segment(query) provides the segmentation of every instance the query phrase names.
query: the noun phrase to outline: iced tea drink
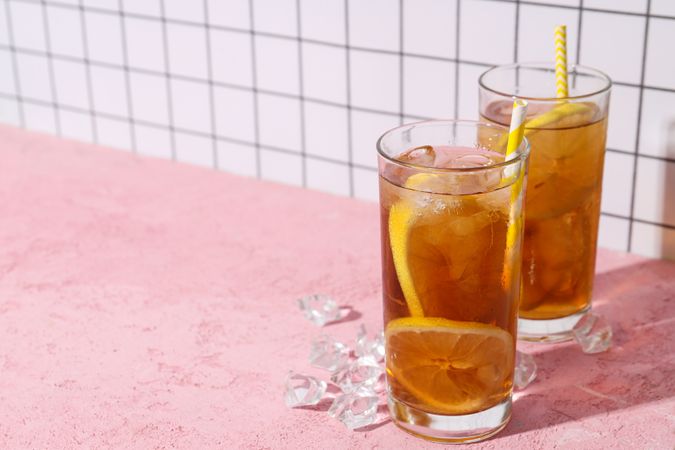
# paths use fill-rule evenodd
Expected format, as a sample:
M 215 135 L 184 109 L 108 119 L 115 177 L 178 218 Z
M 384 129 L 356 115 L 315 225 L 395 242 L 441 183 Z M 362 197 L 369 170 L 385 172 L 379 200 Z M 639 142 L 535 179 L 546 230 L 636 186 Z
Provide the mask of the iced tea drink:
M 519 312 L 520 319 L 519 334 L 524 339 L 552 341 L 568 339 L 570 331 L 580 316 L 590 307 L 594 274 L 607 124 L 607 111 L 610 82 L 604 75 L 591 69 L 573 68 L 571 75 L 571 98 L 555 99 L 537 97 L 543 93 L 555 93 L 553 67 L 520 64 L 493 68 L 481 77 L 480 110 L 482 119 L 501 125 L 509 126 L 512 104 L 509 92 L 528 99 L 529 105 L 525 134 L 532 148 L 525 202 L 525 235 L 523 245 L 522 293 Z
M 466 442 L 483 439 L 500 430 L 509 419 L 514 366 L 522 239 L 522 189 L 527 153 L 526 141 L 512 159 L 505 161 L 501 144 L 509 129 L 475 122 L 431 121 L 403 126 L 388 132 L 379 140 L 381 227 L 386 364 L 390 412 L 394 421 L 405 430 L 432 440 Z

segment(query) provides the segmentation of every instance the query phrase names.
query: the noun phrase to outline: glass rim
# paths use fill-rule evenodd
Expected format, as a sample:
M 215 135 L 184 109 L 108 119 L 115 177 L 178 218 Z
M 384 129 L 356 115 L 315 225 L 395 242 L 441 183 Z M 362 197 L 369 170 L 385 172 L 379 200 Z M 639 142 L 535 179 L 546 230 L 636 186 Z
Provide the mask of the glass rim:
M 385 131 L 377 140 L 376 145 L 378 155 L 391 163 L 421 171 L 439 173 L 467 173 L 506 167 L 510 166 L 526 159 L 530 151 L 530 143 L 525 136 L 515 152 L 515 156 L 510 159 L 506 159 L 503 161 L 485 166 L 475 167 L 453 168 L 431 167 L 410 162 L 401 161 L 385 153 L 382 146 L 383 140 L 395 132 L 407 128 L 418 126 L 445 125 L 452 126 L 470 126 L 475 128 L 482 126 L 499 130 L 508 135 L 510 129 L 505 126 L 477 120 L 449 119 L 433 119 L 403 124 Z
M 598 89 L 588 93 L 577 95 L 562 97 L 547 97 L 517 96 L 512 93 L 504 92 L 491 87 L 486 84 L 484 78 L 489 74 L 502 70 L 521 68 L 550 70 L 555 73 L 555 63 L 548 61 L 527 61 L 508 64 L 492 66 L 481 74 L 478 79 L 478 83 L 480 88 L 493 93 L 504 97 L 521 99 L 533 101 L 548 101 L 577 100 L 586 98 L 601 94 L 610 90 L 613 84 L 612 80 L 606 73 L 594 68 L 578 64 L 571 64 L 568 74 L 575 69 L 582 69 L 586 72 L 583 75 L 591 76 L 604 81 L 605 85 Z

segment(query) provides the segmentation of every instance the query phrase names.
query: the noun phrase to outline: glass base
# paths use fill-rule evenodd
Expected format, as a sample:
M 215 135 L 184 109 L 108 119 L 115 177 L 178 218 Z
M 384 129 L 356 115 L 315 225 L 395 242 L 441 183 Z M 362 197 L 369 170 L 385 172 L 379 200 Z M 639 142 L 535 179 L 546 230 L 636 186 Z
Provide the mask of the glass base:
M 572 329 L 580 319 L 590 308 L 590 306 L 578 312 L 562 318 L 537 320 L 518 318 L 518 339 L 526 341 L 537 342 L 550 343 L 567 341 L 572 339 Z
M 462 415 L 445 415 L 433 414 L 410 406 L 396 399 L 389 392 L 388 397 L 389 413 L 394 423 L 408 433 L 427 440 L 452 444 L 458 444 L 482 441 L 489 438 L 503 429 L 511 419 L 511 400 L 510 396 L 495 406 L 477 413 Z

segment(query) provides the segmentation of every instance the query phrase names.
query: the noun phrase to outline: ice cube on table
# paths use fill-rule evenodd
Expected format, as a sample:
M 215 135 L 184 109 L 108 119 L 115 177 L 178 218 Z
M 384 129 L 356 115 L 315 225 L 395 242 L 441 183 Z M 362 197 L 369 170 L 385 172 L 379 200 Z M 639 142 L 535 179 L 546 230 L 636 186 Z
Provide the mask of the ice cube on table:
M 367 331 L 365 325 L 362 324 L 359 329 L 356 341 L 355 350 L 356 357 L 369 356 L 374 357 L 377 361 L 381 361 L 384 357 L 384 335 L 383 331 L 377 334 L 372 340 L 368 339 Z
M 299 307 L 304 313 L 306 318 L 316 325 L 318 326 L 322 326 L 329 322 L 335 321 L 341 319 L 341 312 L 336 302 L 329 296 L 320 294 L 316 294 L 303 297 L 298 300 Z
M 384 369 L 373 356 L 363 356 L 355 360 L 348 362 L 335 370 L 331 376 L 331 382 L 337 385 L 344 393 L 354 392 L 360 389 L 367 388 L 375 391 L 382 390 L 384 385 L 380 382 L 384 374 Z
M 516 361 L 514 375 L 514 387 L 518 390 L 524 389 L 536 379 L 537 371 L 537 366 L 533 356 L 529 354 L 518 351 L 516 353 Z
M 607 350 L 611 347 L 613 333 L 610 325 L 601 316 L 588 312 L 582 316 L 573 329 L 573 334 L 574 338 L 581 348 L 584 353 L 591 354 L 603 352 Z
M 353 392 L 341 394 L 335 398 L 328 412 L 330 416 L 339 420 L 349 429 L 354 429 L 363 427 L 374 423 L 376 419 L 379 399 L 378 395 L 372 390 L 362 388 Z
M 339 367 L 343 365 L 348 361 L 350 351 L 348 347 L 344 344 L 327 335 L 320 335 L 312 341 L 309 359 L 310 363 L 314 366 L 331 371 L 335 371 Z
M 327 383 L 314 377 L 304 375 L 290 371 L 286 377 L 285 384 L 284 400 L 287 407 L 291 408 L 300 406 L 315 405 L 321 400 L 326 391 Z

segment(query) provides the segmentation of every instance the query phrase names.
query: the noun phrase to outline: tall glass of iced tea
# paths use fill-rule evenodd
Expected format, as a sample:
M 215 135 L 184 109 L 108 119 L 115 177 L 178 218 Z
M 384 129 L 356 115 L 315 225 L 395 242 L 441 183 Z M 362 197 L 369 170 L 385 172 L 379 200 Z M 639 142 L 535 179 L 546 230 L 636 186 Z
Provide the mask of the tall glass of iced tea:
M 569 339 L 574 325 L 590 307 L 594 274 L 609 101 L 611 82 L 606 75 L 596 70 L 580 66 L 572 66 L 568 76 L 569 97 L 556 99 L 555 71 L 553 63 L 519 63 L 493 68 L 482 74 L 479 80 L 479 107 L 481 118 L 496 124 L 509 125 L 513 95 L 526 100 L 530 103 L 524 132 L 532 147 L 525 203 L 525 230 L 523 246 L 522 291 L 519 313 L 519 338 L 538 341 L 557 341 Z
M 378 140 L 386 366 L 390 414 L 396 424 L 408 432 L 428 439 L 449 442 L 470 442 L 487 438 L 503 428 L 510 418 L 521 263 L 523 185 L 529 148 L 526 139 L 510 157 L 504 157 L 508 129 L 498 125 L 467 121 L 429 121 L 405 125 L 387 132 Z

